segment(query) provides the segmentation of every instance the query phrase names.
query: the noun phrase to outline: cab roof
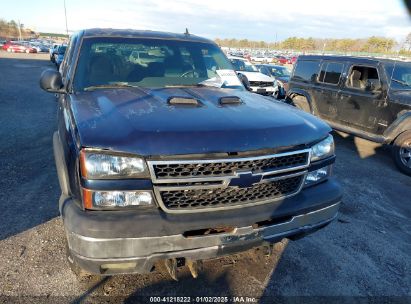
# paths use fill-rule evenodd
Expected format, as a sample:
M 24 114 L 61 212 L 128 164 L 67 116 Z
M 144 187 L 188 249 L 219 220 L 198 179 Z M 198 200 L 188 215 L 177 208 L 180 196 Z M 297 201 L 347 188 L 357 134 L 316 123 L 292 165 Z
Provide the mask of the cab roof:
M 82 30 L 80 34 L 85 38 L 92 37 L 113 37 L 136 38 L 144 38 L 181 40 L 197 42 L 206 43 L 215 43 L 211 40 L 190 34 L 180 33 L 182 34 L 175 33 L 155 31 L 145 30 L 121 29 L 103 28 L 92 28 L 88 29 Z
M 297 60 L 328 60 L 345 61 L 349 61 L 357 63 L 378 63 L 393 64 L 394 62 L 407 63 L 409 63 L 407 61 L 391 59 L 384 58 L 368 57 L 345 56 L 344 56 L 322 55 L 300 55 Z

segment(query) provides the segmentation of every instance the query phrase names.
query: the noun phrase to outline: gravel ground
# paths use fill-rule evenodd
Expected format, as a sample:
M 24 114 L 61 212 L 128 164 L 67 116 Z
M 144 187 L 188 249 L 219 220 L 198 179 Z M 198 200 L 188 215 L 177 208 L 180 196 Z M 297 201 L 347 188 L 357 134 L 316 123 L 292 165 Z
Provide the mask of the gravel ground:
M 107 278 L 93 277 L 80 281 L 71 273 L 65 260 L 64 249 L 64 234 L 57 206 L 59 191 L 52 153 L 52 136 L 56 123 L 56 104 L 54 96 L 41 91 L 38 84 L 41 71 L 54 66 L 48 61 L 48 54 L 8 54 L 0 51 L 0 123 L 0 274 L 0 302 L 23 301 L 54 302 L 149 301 L 145 296 L 228 296 L 232 301 L 234 296 L 254 297 L 262 302 L 328 302 L 344 300 L 348 303 L 365 301 L 411 303 L 411 178 L 398 172 L 394 166 L 387 149 L 371 142 L 342 134 L 336 134 L 337 160 L 334 172 L 341 182 L 344 189 L 344 197 L 339 218 L 321 231 L 295 242 L 284 240 L 276 245 L 272 256 L 266 258 L 261 250 L 252 250 L 232 257 L 206 262 L 204 270 L 198 279 L 192 279 L 187 269 L 179 269 L 179 282 L 174 282 L 163 269 L 148 275 L 125 275 Z

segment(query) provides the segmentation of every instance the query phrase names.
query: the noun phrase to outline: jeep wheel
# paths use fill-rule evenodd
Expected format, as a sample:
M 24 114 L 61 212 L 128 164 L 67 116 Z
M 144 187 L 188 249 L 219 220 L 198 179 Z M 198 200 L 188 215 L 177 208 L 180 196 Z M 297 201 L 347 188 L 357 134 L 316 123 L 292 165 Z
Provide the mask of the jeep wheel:
M 300 96 L 296 96 L 292 98 L 292 105 L 293 105 L 297 108 L 306 112 L 310 113 L 310 107 L 305 97 Z
M 396 137 L 398 138 L 394 141 L 393 150 L 393 157 L 396 164 L 400 171 L 410 176 L 411 176 L 411 131 L 407 131 Z

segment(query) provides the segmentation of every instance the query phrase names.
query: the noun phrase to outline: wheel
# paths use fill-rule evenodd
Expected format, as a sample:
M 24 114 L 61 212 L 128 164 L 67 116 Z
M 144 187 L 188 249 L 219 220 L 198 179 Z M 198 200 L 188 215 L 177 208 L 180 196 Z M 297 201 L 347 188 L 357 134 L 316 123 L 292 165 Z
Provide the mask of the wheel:
M 292 104 L 297 108 L 306 112 L 311 113 L 310 107 L 308 103 L 306 98 L 302 96 L 296 96 L 292 98 Z
M 393 145 L 393 158 L 398 169 L 402 172 L 410 176 L 411 176 L 411 131 L 405 131 L 396 138 Z

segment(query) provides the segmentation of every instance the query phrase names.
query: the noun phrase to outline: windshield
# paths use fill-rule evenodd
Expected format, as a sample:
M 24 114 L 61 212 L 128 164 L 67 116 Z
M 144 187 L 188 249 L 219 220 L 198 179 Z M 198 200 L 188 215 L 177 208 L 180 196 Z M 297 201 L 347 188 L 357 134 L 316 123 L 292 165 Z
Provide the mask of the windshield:
M 402 63 L 396 63 L 394 68 L 394 64 L 388 68 L 387 69 L 387 73 L 388 77 L 391 77 L 391 88 L 394 89 L 404 90 L 404 89 L 408 90 L 411 89 L 411 66 L 410 64 Z
M 249 62 L 248 61 L 235 58 L 230 59 L 236 71 L 255 72 L 259 72 L 259 70 L 254 65 Z
M 175 86 L 186 86 L 209 85 L 213 86 L 243 88 L 234 72 L 230 63 L 220 49 L 215 44 L 179 40 L 134 38 L 105 38 L 98 37 L 84 39 L 80 53 L 74 79 L 74 90 L 83 90 L 90 87 L 129 86 L 156 88 Z
M 274 76 L 279 77 L 288 77 L 290 76 L 290 72 L 287 68 L 281 67 L 271 67 L 271 71 Z

